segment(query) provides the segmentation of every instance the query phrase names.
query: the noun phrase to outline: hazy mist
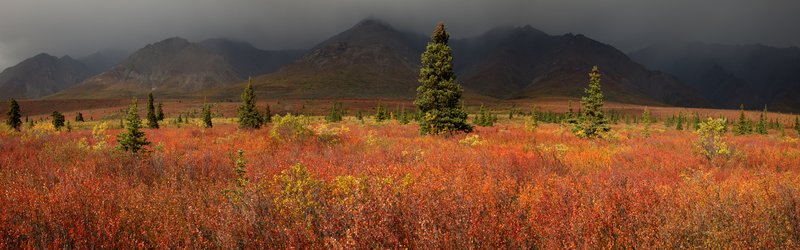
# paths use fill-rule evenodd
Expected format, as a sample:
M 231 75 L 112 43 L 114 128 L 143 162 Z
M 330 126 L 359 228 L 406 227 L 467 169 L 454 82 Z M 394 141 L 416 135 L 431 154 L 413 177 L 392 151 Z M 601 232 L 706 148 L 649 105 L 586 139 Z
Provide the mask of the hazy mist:
M 457 38 L 477 35 L 495 26 L 519 26 L 527 24 L 552 34 L 580 33 L 627 51 L 641 48 L 652 44 L 682 41 L 699 41 L 730 44 L 759 43 L 782 47 L 799 45 L 800 1 L 794 0 L 226 0 L 2 0 L 0 4 L 0 70 L 41 52 L 61 56 L 68 54 L 74 57 L 81 57 L 102 49 L 117 48 L 132 50 L 168 37 L 179 36 L 195 41 L 216 37 L 225 37 L 248 41 L 262 49 L 307 48 L 367 17 L 382 19 L 402 30 L 428 34 L 440 20 L 447 24 L 453 37 Z

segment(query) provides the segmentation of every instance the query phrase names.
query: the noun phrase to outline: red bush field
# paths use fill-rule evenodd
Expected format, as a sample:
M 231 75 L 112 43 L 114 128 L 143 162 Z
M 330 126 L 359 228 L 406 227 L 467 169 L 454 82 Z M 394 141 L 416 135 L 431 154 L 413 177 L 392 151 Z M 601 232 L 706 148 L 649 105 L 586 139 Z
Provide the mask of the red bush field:
M 532 132 L 524 127 L 524 118 L 504 119 L 493 127 L 480 127 L 473 133 L 443 137 L 419 135 L 415 124 L 359 122 L 349 116 L 345 122 L 326 125 L 319 117 L 309 125 L 314 132 L 295 134 L 291 131 L 240 130 L 227 119 L 215 118 L 215 127 L 206 129 L 190 124 L 145 131 L 150 144 L 148 153 L 137 155 L 115 151 L 117 128 L 92 133 L 93 122 L 77 126 L 70 132 L 54 132 L 43 125 L 17 132 L 0 132 L 0 248 L 502 248 L 680 248 L 785 249 L 800 248 L 800 147 L 796 133 L 787 127 L 785 134 L 734 136 L 729 133 L 724 137 L 733 154 L 708 160 L 693 146 L 698 137 L 691 130 L 679 131 L 656 124 L 650 137 L 643 137 L 641 125 L 615 125 L 610 140 L 577 139 L 564 125 L 542 124 Z M 237 150 L 244 151 L 244 172 L 236 172 Z M 110 120 L 111 128 L 119 122 Z

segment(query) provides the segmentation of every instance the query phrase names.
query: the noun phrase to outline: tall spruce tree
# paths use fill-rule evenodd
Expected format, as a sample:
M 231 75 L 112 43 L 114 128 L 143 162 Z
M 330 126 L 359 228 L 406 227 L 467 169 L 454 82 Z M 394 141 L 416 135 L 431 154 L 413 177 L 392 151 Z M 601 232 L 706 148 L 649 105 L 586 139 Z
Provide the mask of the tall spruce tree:
M 10 127 L 18 131 L 20 131 L 21 123 L 22 125 L 21 116 L 21 112 L 20 107 L 16 100 L 12 98 L 11 98 L 9 102 L 9 109 L 7 113 L 7 117 L 6 124 Z
M 148 96 L 147 113 L 148 127 L 152 129 L 158 129 L 159 127 L 157 114 L 155 108 L 153 94 L 149 92 Z
M 257 111 L 255 94 L 253 88 L 252 81 L 251 79 L 241 96 L 242 102 L 238 109 L 239 128 L 244 129 L 259 129 L 262 123 L 262 119 L 261 114 Z
M 765 106 L 763 111 L 760 115 L 759 120 L 756 126 L 756 133 L 764 135 L 768 133 L 767 128 L 767 123 L 766 119 L 767 111 L 767 107 Z
M 146 146 L 150 144 L 146 137 L 145 133 L 141 130 L 142 124 L 138 111 L 137 100 L 134 98 L 128 110 L 126 118 L 125 131 L 117 136 L 117 140 L 119 144 L 118 149 L 135 153 L 139 152 Z
M 414 103 L 423 115 L 420 124 L 420 134 L 438 134 L 453 133 L 461 131 L 466 132 L 471 132 L 473 127 L 467 123 L 467 114 L 463 109 L 461 100 L 463 89 L 456 81 L 456 77 L 453 68 L 453 58 L 451 49 L 448 45 L 449 35 L 446 31 L 444 24 L 440 22 L 432 36 L 432 40 L 428 44 L 425 51 L 422 55 L 419 81 L 421 85 L 417 90 L 417 96 Z
M 573 132 L 580 137 L 594 138 L 603 136 L 610 131 L 609 122 L 602 110 L 604 103 L 604 99 L 601 87 L 601 75 L 597 66 L 594 66 L 589 74 L 590 79 L 588 87 L 585 90 L 585 96 L 582 97 L 582 111 L 579 120 L 573 129 Z

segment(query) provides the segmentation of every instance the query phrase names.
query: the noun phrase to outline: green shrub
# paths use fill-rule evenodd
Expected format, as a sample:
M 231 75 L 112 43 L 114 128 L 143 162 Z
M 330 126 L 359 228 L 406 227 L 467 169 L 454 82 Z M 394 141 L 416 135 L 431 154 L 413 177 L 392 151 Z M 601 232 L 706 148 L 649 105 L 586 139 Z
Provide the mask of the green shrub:
M 726 126 L 726 121 L 723 119 L 719 119 L 707 118 L 709 119 L 699 124 L 699 128 L 695 132 L 699 137 L 695 145 L 698 151 L 709 160 L 713 159 L 720 156 L 731 156 L 731 151 L 727 144 L 723 140 L 722 138 L 724 134 L 724 126 Z
M 310 122 L 308 118 L 304 116 L 295 116 L 290 114 L 283 116 L 276 115 L 273 119 L 273 125 L 269 135 L 275 139 L 284 141 L 303 140 L 314 135 L 314 132 L 309 127 Z

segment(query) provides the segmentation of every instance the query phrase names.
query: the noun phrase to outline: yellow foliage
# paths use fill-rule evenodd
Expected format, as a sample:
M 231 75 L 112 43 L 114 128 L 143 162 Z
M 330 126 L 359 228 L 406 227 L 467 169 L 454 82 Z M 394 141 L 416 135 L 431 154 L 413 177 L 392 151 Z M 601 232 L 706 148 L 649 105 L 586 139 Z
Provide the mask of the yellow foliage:
M 458 142 L 461 143 L 461 144 L 469 146 L 477 146 L 482 145 L 486 143 L 486 140 L 481 140 L 479 135 L 475 134 L 474 134 L 466 136 L 464 139 L 463 139 Z
M 278 189 L 278 193 L 274 198 L 274 202 L 281 212 L 295 219 L 303 220 L 309 223 L 315 209 L 320 204 L 317 200 L 320 195 L 321 188 L 324 183 L 313 178 L 304 165 L 297 164 L 283 171 L 273 178 Z
M 315 127 L 314 130 L 318 140 L 323 143 L 334 144 L 342 142 L 342 135 L 349 132 L 350 130 L 349 128 L 343 125 L 335 126 L 330 125 L 326 123 L 322 123 Z

